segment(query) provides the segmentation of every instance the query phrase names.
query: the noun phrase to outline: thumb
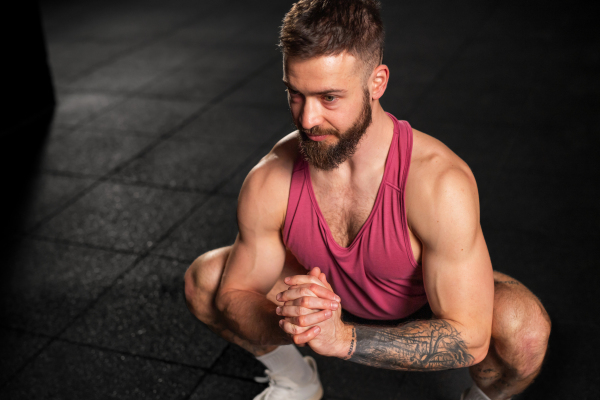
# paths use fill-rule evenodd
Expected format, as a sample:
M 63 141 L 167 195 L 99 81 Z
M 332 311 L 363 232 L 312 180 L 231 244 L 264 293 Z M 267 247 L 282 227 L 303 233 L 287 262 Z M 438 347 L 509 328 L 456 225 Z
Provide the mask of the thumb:
M 327 282 L 326 276 L 324 273 L 320 273 L 319 278 L 319 279 L 325 286 L 327 288 L 332 291 L 333 291 L 333 289 L 331 285 Z
M 312 276 L 319 277 L 321 273 L 321 271 L 319 267 L 315 267 L 309 271 L 308 275 Z
M 326 277 L 324 273 L 320 273 L 319 277 L 319 281 L 320 279 L 324 284 L 328 284 L 327 283 Z

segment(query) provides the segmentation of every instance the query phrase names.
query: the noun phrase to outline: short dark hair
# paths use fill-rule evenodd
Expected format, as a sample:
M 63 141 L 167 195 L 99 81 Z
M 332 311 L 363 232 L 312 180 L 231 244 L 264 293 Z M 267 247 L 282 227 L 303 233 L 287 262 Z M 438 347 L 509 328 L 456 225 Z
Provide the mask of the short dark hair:
M 348 52 L 361 61 L 366 68 L 367 75 L 378 65 L 382 62 L 385 36 L 380 13 L 380 5 L 378 1 L 370 0 L 300 0 L 294 4 L 284 18 L 280 33 L 280 41 L 279 46 L 285 58 L 294 58 L 307 59 L 319 56 L 339 55 L 343 52 Z

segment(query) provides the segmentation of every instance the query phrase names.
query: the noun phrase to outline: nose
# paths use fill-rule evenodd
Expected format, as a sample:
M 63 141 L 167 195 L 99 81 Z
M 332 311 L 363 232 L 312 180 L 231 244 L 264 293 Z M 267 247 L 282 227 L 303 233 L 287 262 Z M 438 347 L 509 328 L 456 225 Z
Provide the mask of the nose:
M 307 98 L 304 103 L 299 119 L 302 126 L 306 131 L 316 126 L 319 126 L 323 121 L 323 117 L 321 112 L 320 105 L 318 101 L 314 99 Z

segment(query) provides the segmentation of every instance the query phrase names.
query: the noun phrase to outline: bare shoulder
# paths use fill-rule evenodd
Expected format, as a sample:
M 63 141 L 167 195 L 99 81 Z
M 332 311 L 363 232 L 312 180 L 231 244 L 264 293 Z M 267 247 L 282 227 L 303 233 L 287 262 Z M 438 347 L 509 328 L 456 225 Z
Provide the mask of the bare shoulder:
M 246 220 L 253 223 L 259 221 L 274 226 L 282 225 L 285 218 L 293 168 L 295 162 L 298 156 L 298 140 L 297 132 L 292 132 L 280 140 L 253 168 L 246 177 L 241 189 L 238 202 L 238 219 L 241 224 Z
M 442 142 L 431 136 L 422 132 L 413 129 L 413 147 L 410 170 L 407 185 L 410 185 L 415 193 L 427 192 L 437 189 L 440 184 L 447 189 L 446 185 L 462 184 L 471 185 L 476 185 L 474 176 L 467 164 Z
M 440 214 L 449 212 L 474 221 L 479 219 L 479 205 L 477 187 L 473 173 L 465 162 L 443 143 L 431 136 L 413 129 L 413 147 L 410 170 L 406 185 L 406 205 L 409 222 L 419 230 L 427 229 L 430 221 L 438 222 Z

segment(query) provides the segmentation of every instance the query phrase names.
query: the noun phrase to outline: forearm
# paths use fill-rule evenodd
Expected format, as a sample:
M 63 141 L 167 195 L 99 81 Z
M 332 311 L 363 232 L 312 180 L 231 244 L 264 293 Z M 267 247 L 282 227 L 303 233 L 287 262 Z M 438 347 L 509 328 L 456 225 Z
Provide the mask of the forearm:
M 382 327 L 357 325 L 347 326 L 347 335 L 351 335 L 349 349 L 346 358 L 354 362 L 371 366 L 390 369 L 426 371 L 450 369 L 465 367 L 474 364 L 475 358 L 460 331 L 448 321 L 441 319 L 418 321 L 411 322 L 394 327 Z
M 267 299 L 264 295 L 249 291 L 235 290 L 220 294 L 217 298 L 217 305 L 223 317 L 223 322 L 229 329 L 242 338 L 255 345 L 279 345 L 291 343 L 291 339 L 280 328 L 278 324 L 281 318 L 275 312 L 276 305 Z

